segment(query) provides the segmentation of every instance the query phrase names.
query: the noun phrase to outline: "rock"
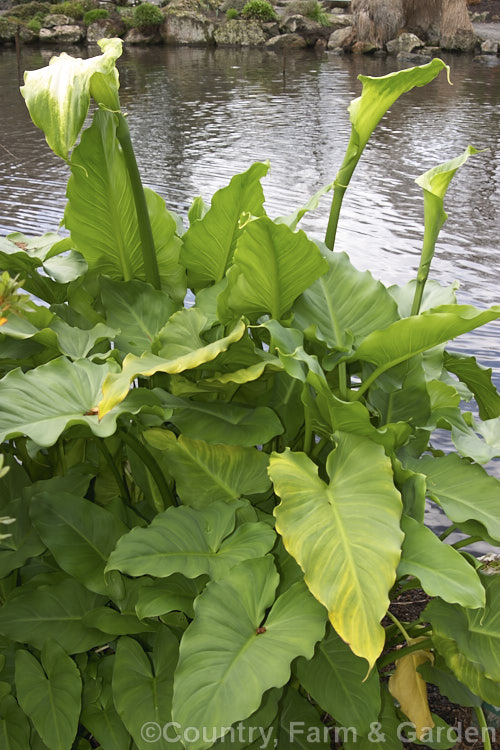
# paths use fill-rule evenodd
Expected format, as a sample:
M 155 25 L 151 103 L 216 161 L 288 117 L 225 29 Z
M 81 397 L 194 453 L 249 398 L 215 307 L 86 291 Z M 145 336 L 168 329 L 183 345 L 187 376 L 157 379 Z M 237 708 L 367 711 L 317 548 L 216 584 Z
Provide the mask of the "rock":
M 14 41 L 16 33 L 17 28 L 17 24 L 12 23 L 7 20 L 3 18 L 0 18 L 0 42 L 10 42 Z
M 454 34 L 448 37 L 441 37 L 440 43 L 441 49 L 464 52 L 473 52 L 479 42 L 478 38 L 475 33 L 465 29 L 461 29 Z
M 348 27 L 353 25 L 353 16 L 349 14 L 342 14 L 342 15 L 330 13 L 328 15 L 330 22 L 330 30 Z
M 279 34 L 279 28 L 278 23 L 271 21 L 273 22 L 263 22 L 261 25 L 262 28 L 267 37 L 270 38 Z
M 481 54 L 487 54 L 494 55 L 498 54 L 500 45 L 499 42 L 491 40 L 486 40 L 481 43 Z
M 205 45 L 214 43 L 214 24 L 200 14 L 188 11 L 186 12 L 167 12 L 165 16 L 165 20 L 160 30 L 161 37 L 166 44 L 191 45 Z
M 314 46 L 316 50 L 325 50 L 327 47 L 327 43 L 326 39 L 322 38 L 318 38 Z
M 276 49 L 283 48 L 303 48 L 307 47 L 307 42 L 300 34 L 289 33 L 288 34 L 284 34 L 273 37 L 266 42 L 266 47 L 271 47 Z
M 261 24 L 257 21 L 231 20 L 216 29 L 214 33 L 214 38 L 217 45 L 224 46 L 256 46 L 266 44 L 266 36 Z
M 471 19 L 472 23 L 483 23 L 487 22 L 489 17 L 489 13 L 487 12 L 476 12 L 471 15 Z
M 383 49 L 377 49 L 373 54 L 374 57 L 383 58 L 387 57 L 387 52 Z
M 123 41 L 127 44 L 137 45 L 141 44 L 146 45 L 153 44 L 157 44 L 161 42 L 161 36 L 158 30 L 148 31 L 137 28 L 131 28 L 126 34 Z
M 353 26 L 347 26 L 349 27 L 342 28 L 335 31 L 330 35 L 328 42 L 328 48 L 330 49 L 343 48 L 351 43 L 353 39 Z
M 41 42 L 52 43 L 79 43 L 84 37 L 84 31 L 81 26 L 64 24 L 62 25 L 55 26 L 48 28 L 44 27 L 40 29 L 39 38 Z
M 280 24 L 280 31 L 283 33 L 297 33 L 306 35 L 318 35 L 323 28 L 319 23 L 301 15 L 293 15 L 291 16 L 285 17 L 284 21 Z
M 352 54 L 371 54 L 375 52 L 379 48 L 375 45 L 367 41 L 358 41 L 353 45 L 352 50 Z
M 500 65 L 500 58 L 494 55 L 488 54 L 483 55 L 478 55 L 473 58 L 473 62 L 476 63 L 486 64 L 493 65 Z
M 38 33 L 25 26 L 20 28 L 19 36 L 21 41 L 24 43 L 30 43 L 38 40 L 39 38 Z
M 53 28 L 57 26 L 68 25 L 74 25 L 74 20 L 68 16 L 59 14 L 49 14 L 44 17 L 43 22 L 43 28 Z
M 424 47 L 424 42 L 414 34 L 406 32 L 404 32 L 396 38 L 391 40 L 386 43 L 386 49 L 389 54 L 398 55 L 401 53 L 410 53 L 419 48 Z
M 423 52 L 426 54 L 432 57 L 439 56 L 440 52 L 440 47 L 438 46 L 425 46 Z
M 329 48 L 329 52 L 331 52 L 331 54 L 341 56 L 339 55 L 344 55 L 346 52 L 346 50 L 340 47 L 336 47 L 330 50 Z
M 103 38 L 109 38 L 117 36 L 123 32 L 125 28 L 117 28 L 117 22 L 111 19 L 101 19 L 94 22 L 87 27 L 87 42 L 94 43 Z
M 397 59 L 414 65 L 422 65 L 432 60 L 432 56 L 421 53 L 399 52 L 397 55 Z

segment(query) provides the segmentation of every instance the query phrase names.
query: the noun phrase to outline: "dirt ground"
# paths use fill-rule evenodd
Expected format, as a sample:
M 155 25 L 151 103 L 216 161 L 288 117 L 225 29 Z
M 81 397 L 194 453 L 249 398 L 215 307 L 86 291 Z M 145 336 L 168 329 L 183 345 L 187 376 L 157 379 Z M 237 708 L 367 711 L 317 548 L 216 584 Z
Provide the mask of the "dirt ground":
M 480 2 L 469 2 L 469 8 L 472 12 L 479 13 L 487 12 L 489 15 L 487 22 L 493 21 L 500 22 L 500 0 L 480 0 Z

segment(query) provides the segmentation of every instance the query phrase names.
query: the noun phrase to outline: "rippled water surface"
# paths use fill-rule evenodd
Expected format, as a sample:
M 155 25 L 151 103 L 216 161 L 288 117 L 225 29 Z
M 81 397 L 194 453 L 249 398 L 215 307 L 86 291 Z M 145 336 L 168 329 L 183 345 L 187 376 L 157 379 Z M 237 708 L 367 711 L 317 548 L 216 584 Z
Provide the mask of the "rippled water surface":
M 323 185 L 331 181 L 342 158 L 350 132 L 347 105 L 360 92 L 359 73 L 382 75 L 395 68 L 396 61 L 299 52 L 287 56 L 284 76 L 282 55 L 260 50 L 128 49 L 119 63 L 123 106 L 130 114 L 130 125 L 144 181 L 164 197 L 168 206 L 185 216 L 192 197 L 201 194 L 207 199 L 236 172 L 246 169 L 253 160 L 271 160 L 271 175 L 264 180 L 268 211 L 272 216 L 290 212 Z M 402 97 L 380 124 L 364 154 L 347 195 L 336 248 L 346 250 L 359 268 L 368 268 L 385 282 L 401 282 L 415 275 L 422 236 L 422 198 L 413 178 L 432 166 L 460 153 L 469 143 L 489 150 L 473 159 L 456 177 L 446 199 L 450 219 L 442 232 L 432 274 L 444 284 L 459 280 L 461 302 L 475 301 L 482 306 L 500 301 L 499 192 L 500 75 L 498 67 L 481 66 L 464 57 L 451 57 L 453 87 L 448 84 L 444 72 L 432 84 Z M 0 51 L 1 119 L 0 164 L 0 231 L 38 233 L 56 228 L 63 212 L 67 167 L 47 149 L 42 134 L 32 126 L 17 88 L 16 58 L 12 49 Z M 500 326 L 492 323 L 483 330 L 462 338 L 456 348 L 474 347 L 483 362 L 494 367 L 496 379 L 500 383 L 500 363 L 497 348 Z M 305 229 L 321 239 L 326 227 L 329 202 L 325 197 L 319 210 L 302 221 Z M 46 65 L 53 51 L 23 49 L 22 68 L 31 69 Z

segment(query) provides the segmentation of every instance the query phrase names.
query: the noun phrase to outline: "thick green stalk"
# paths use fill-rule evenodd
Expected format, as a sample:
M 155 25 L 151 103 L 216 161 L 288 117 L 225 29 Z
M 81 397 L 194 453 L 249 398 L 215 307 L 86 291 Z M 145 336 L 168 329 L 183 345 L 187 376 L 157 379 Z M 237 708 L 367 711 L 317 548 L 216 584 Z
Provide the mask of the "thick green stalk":
M 417 650 L 432 648 L 433 644 L 430 638 L 423 641 L 420 641 L 404 648 L 391 651 L 381 657 L 377 663 L 379 669 L 398 660 L 399 659 Z
M 488 729 L 488 727 L 483 710 L 480 706 L 475 706 L 474 709 L 478 722 L 479 726 L 481 729 L 481 737 L 484 746 L 484 750 L 492 750 L 491 741 Z
M 167 507 L 173 505 L 179 505 L 169 486 L 167 481 L 161 469 L 153 455 L 149 452 L 142 442 L 131 433 L 123 431 L 120 436 L 124 443 L 127 444 L 142 461 L 152 476 L 158 488 L 163 503 L 163 507 L 157 507 L 158 512 L 162 512 Z
M 411 638 L 402 624 L 390 611 L 387 611 L 387 615 L 393 622 L 400 631 L 403 636 L 408 643 L 411 639 Z
M 161 284 L 151 225 L 146 199 L 131 140 L 127 120 L 120 111 L 117 115 L 118 120 L 117 137 L 122 149 L 131 184 L 137 216 L 146 280 L 157 289 L 161 289 Z
M 420 308 L 425 287 L 429 274 L 431 263 L 434 256 L 437 233 L 434 231 L 428 231 L 427 226 L 424 233 L 423 247 L 419 266 L 417 274 L 415 293 L 410 315 L 418 315 Z
M 325 240 L 326 246 L 331 250 L 333 250 L 335 242 L 341 207 L 347 186 L 339 184 L 336 180 L 334 187 L 334 191 Z

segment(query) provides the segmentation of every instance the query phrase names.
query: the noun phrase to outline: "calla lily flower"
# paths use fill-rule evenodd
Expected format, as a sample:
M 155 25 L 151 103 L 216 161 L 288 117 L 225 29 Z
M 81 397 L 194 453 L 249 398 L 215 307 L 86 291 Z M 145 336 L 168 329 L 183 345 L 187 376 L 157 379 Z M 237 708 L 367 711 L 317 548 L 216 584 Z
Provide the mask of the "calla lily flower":
M 122 40 L 115 38 L 102 40 L 98 42 L 103 54 L 85 60 L 71 57 L 65 53 L 52 58 L 48 66 L 34 71 L 26 71 L 24 79 L 25 84 L 21 90 L 32 119 L 36 126 L 44 131 L 48 145 L 58 155 L 67 162 L 69 152 L 75 144 L 88 112 L 91 96 L 100 104 L 112 110 L 119 110 L 120 106 L 118 97 L 119 79 L 115 65 L 116 59 L 122 54 Z

